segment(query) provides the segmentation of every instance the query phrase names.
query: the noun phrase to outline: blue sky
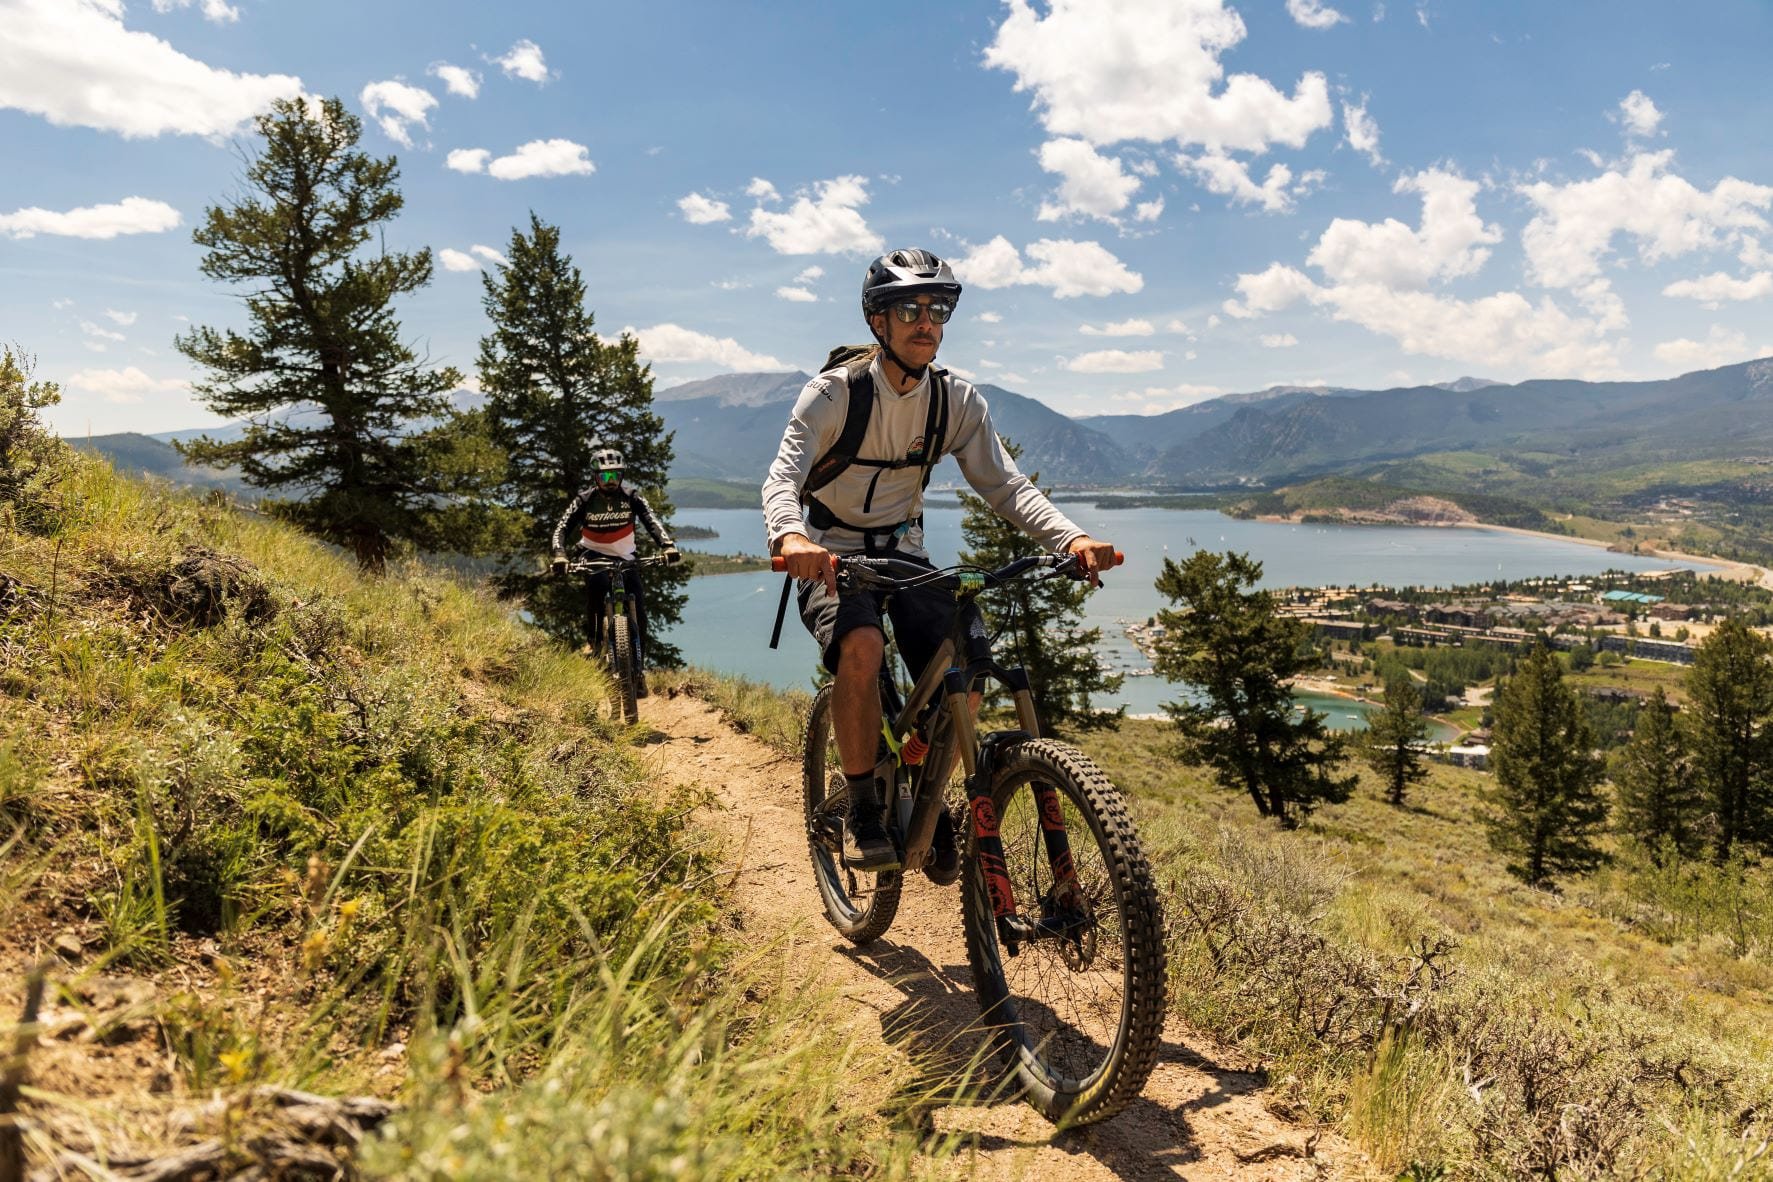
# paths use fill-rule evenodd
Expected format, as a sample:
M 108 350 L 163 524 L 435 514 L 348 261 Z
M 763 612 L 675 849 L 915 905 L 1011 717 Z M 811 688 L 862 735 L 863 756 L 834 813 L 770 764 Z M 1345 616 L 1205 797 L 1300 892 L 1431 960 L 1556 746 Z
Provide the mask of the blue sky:
M 436 360 L 470 371 L 484 323 L 478 279 L 531 209 L 556 224 L 586 276 L 601 330 L 635 329 L 662 386 L 727 370 L 813 368 L 830 345 L 863 336 L 855 298 L 866 259 L 886 247 L 922 244 L 954 260 L 968 286 L 942 354 L 960 372 L 1038 397 L 1065 413 L 1151 413 L 1223 393 L 1291 382 L 1377 387 L 1456 377 L 1660 377 L 1773 352 L 1773 89 L 1766 85 L 1773 7 L 1757 0 L 1701 4 L 1283 0 L 992 0 L 907 6 L 798 2 L 501 3 L 226 0 L 0 0 L 0 289 L 7 339 L 38 355 L 38 373 L 65 385 L 53 422 L 66 433 L 168 430 L 216 421 L 190 395 L 191 368 L 170 342 L 187 324 L 242 325 L 238 296 L 201 278 L 191 227 L 239 183 L 252 113 L 278 94 L 338 95 L 365 118 L 364 148 L 399 157 L 407 205 L 387 243 L 440 252 L 434 284 L 398 307 L 408 334 Z

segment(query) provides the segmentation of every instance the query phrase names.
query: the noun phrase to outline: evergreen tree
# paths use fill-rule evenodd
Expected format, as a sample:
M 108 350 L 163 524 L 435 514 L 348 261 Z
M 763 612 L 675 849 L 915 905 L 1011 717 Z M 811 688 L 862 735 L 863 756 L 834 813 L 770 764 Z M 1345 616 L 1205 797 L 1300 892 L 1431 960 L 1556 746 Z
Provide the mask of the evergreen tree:
M 1694 855 L 1699 844 L 1698 825 L 1705 806 L 1691 770 L 1685 744 L 1664 690 L 1660 687 L 1639 712 L 1632 738 L 1616 758 L 1613 774 L 1618 794 L 1617 830 L 1644 844 L 1658 860 L 1663 849 L 1672 849 L 1680 858 Z
M 249 422 L 239 440 L 200 439 L 180 447 L 189 462 L 239 467 L 246 484 L 291 493 L 291 499 L 266 501 L 269 510 L 352 552 L 364 569 L 377 570 L 405 543 L 429 550 L 469 551 L 485 547 L 494 518 L 476 495 L 485 491 L 499 461 L 469 417 L 455 415 L 448 393 L 462 381 L 454 368 L 431 368 L 402 341 L 391 301 L 426 286 L 433 272 L 430 252 L 363 252 L 367 242 L 403 208 L 395 159 L 376 159 L 356 149 L 362 125 L 336 98 L 315 106 L 296 99 L 279 101 L 256 122 L 265 145 L 246 169 L 247 195 L 210 209 L 193 238 L 207 250 L 200 269 L 214 281 L 251 285 L 246 300 L 251 327 L 245 335 L 202 326 L 175 340 L 176 346 L 211 375 L 193 387 L 211 411 Z
M 1092 696 L 1118 692 L 1123 678 L 1110 673 L 1096 653 L 1102 630 L 1083 627 L 1083 607 L 1091 588 L 1086 582 L 1068 579 L 1022 579 L 979 601 L 993 634 L 1008 628 L 1020 662 L 1030 674 L 1037 718 L 1043 733 L 1103 727 L 1119 719 L 1123 711 L 1092 709 Z M 993 570 L 1019 557 L 1042 553 L 1040 545 L 995 513 L 982 498 L 963 490 L 959 496 L 966 511 L 962 523 L 963 561 Z M 1021 456 L 1021 448 L 1005 439 L 1004 444 L 1012 458 Z M 1029 480 L 1038 481 L 1039 473 L 1032 473 Z
M 1606 820 L 1607 804 L 1599 789 L 1604 767 L 1593 751 L 1593 737 L 1575 693 L 1563 683 L 1562 665 L 1544 644 L 1537 645 L 1497 693 L 1491 763 L 1496 786 L 1482 795 L 1488 809 L 1482 814 L 1492 848 L 1510 857 L 1509 870 L 1532 885 L 1544 884 L 1557 874 L 1591 869 L 1601 858 L 1594 839 Z
M 672 438 L 652 409 L 652 375 L 631 335 L 609 342 L 596 335 L 583 274 L 560 249 L 560 230 L 531 214 L 527 233 L 514 228 L 507 249 L 508 264 L 484 275 L 483 306 L 494 327 L 482 340 L 478 361 L 489 433 L 507 459 L 500 500 L 526 520 L 520 549 L 507 554 L 500 585 L 505 594 L 523 597 L 535 622 L 553 635 L 575 643 L 584 637 L 584 589 L 579 581 L 550 579 L 538 573 L 538 559 L 546 559 L 554 526 L 571 498 L 595 479 L 590 456 L 602 444 L 620 449 L 626 462 L 625 482 L 638 489 L 667 524 L 673 511 L 664 491 L 673 453 Z M 685 565 L 645 569 L 650 659 L 654 664 L 680 664 L 680 651 L 658 637 L 682 617 L 688 572 Z
M 58 460 L 66 456 L 68 449 L 45 428 L 37 412 L 60 402 L 60 389 L 52 383 L 33 380 L 34 358 L 0 345 L 0 505 L 10 509 L 0 522 L 9 527 L 38 520 L 45 515 L 47 494 L 59 471 Z
M 1357 777 L 1337 774 L 1346 756 L 1344 739 L 1325 728 L 1323 714 L 1309 710 L 1295 718 L 1290 681 L 1309 667 L 1312 638 L 1309 624 L 1279 614 L 1270 593 L 1256 589 L 1263 567 L 1245 554 L 1199 552 L 1180 564 L 1166 558 L 1155 587 L 1178 608 L 1161 610 L 1157 617 L 1166 630 L 1157 645 L 1153 668 L 1166 679 L 1191 684 L 1205 697 L 1199 702 L 1165 703 L 1182 736 L 1182 758 L 1211 765 L 1222 787 L 1248 792 L 1260 813 L 1290 826 L 1321 803 L 1346 801 Z
M 1423 780 L 1429 774 L 1420 747 L 1428 733 L 1428 725 L 1423 715 L 1423 696 L 1412 678 L 1406 674 L 1388 681 L 1384 696 L 1385 710 L 1368 714 L 1367 727 L 1360 740 L 1361 753 L 1369 767 L 1384 779 L 1389 803 L 1403 806 L 1407 787 Z
M 1730 617 L 1699 646 L 1687 679 L 1688 710 L 1686 731 L 1695 779 L 1715 817 L 1715 855 L 1722 862 L 1739 842 L 1766 845 L 1773 837 L 1769 829 L 1769 793 L 1773 783 L 1773 663 L 1773 643 L 1748 628 L 1740 618 Z

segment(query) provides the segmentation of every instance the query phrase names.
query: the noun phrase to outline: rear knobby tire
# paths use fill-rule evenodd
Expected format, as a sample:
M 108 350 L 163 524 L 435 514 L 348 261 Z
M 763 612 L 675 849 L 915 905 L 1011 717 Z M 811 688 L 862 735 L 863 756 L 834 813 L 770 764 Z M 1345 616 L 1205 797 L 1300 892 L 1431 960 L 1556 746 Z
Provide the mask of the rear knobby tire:
M 898 908 L 903 881 L 900 870 L 872 873 L 847 868 L 842 864 L 840 819 L 847 811 L 847 787 L 838 758 L 832 719 L 832 687 L 828 685 L 818 691 L 808 717 L 803 764 L 804 817 L 815 881 L 827 919 L 840 934 L 857 945 L 868 944 L 889 930 Z
M 1166 971 L 1161 912 L 1151 873 L 1120 793 L 1087 756 L 1066 744 L 1034 739 L 1006 748 L 991 787 L 1019 916 L 1036 918 L 1053 881 L 1043 846 L 1031 783 L 1043 780 L 1058 792 L 1078 877 L 1093 920 L 1078 944 L 1049 939 L 1023 944 L 1014 958 L 1000 945 L 989 894 L 979 869 L 970 824 L 963 872 L 963 916 L 968 955 L 986 1026 L 991 1029 L 995 1048 L 1035 1108 L 1053 1122 L 1074 1125 L 1105 1120 L 1137 1099 L 1158 1057 L 1162 1041 Z
M 637 697 L 637 672 L 628 617 L 624 614 L 613 614 L 609 621 L 612 628 L 611 646 L 612 652 L 612 674 L 616 682 L 617 693 L 624 721 L 629 724 L 637 723 L 639 716 Z

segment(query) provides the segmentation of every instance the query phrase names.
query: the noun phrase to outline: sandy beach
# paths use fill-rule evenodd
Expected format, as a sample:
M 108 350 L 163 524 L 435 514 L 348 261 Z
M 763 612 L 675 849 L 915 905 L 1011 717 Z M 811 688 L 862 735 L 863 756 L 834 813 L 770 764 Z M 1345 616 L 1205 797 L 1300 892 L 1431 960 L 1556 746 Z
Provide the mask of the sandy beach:
M 1640 556 L 1650 556 L 1693 566 L 1702 570 L 1708 570 L 1716 576 L 1734 581 L 1755 582 L 1773 589 L 1773 572 L 1756 565 L 1713 557 L 1699 556 L 1671 550 L 1649 549 L 1637 551 Z M 1580 544 L 1614 552 L 1610 543 L 1601 540 L 1492 524 L 1474 523 L 1448 528 L 1473 528 Z

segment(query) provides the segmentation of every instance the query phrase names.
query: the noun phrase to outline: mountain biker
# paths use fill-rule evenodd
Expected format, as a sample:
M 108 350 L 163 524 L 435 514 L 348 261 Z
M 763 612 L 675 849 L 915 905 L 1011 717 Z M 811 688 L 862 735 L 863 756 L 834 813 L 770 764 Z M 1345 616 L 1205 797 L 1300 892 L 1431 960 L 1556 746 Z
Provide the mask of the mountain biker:
M 623 484 L 625 461 L 620 449 L 601 445 L 593 450 L 591 459 L 595 474 L 593 484 L 578 492 L 560 517 L 552 536 L 552 572 L 558 576 L 567 571 L 566 538 L 577 532 L 577 546 L 588 554 L 631 560 L 636 554 L 634 528 L 637 517 L 669 563 L 680 561 L 681 556 L 665 527 L 643 496 Z M 605 602 L 611 586 L 612 570 L 587 572 L 587 631 L 593 653 L 602 651 Z M 638 567 L 630 566 L 621 572 L 629 597 L 636 609 L 638 658 L 644 663 L 647 625 Z
M 869 266 L 862 284 L 862 310 L 875 346 L 809 380 L 798 398 L 761 492 L 770 546 L 799 582 L 798 600 L 802 621 L 820 645 L 824 666 L 834 674 L 833 726 L 847 784 L 849 811 L 842 840 L 845 864 L 874 873 L 897 868 L 900 859 L 882 823 L 882 794 L 875 772 L 881 713 L 877 678 L 884 656 L 881 595 L 872 591 L 840 592 L 830 556 L 888 553 L 929 566 L 923 543 L 922 502 L 929 471 L 943 454 L 953 453 L 966 480 L 994 510 L 1048 548 L 1077 554 L 1088 577 L 1113 563 L 1113 545 L 1094 539 L 1063 515 L 1017 468 L 993 429 L 986 401 L 971 384 L 932 365 L 962 288 L 948 264 L 928 251 L 912 248 L 883 255 Z M 911 587 L 894 593 L 888 608 L 898 645 L 914 675 L 921 672 L 949 631 L 955 606 L 951 593 Z M 831 476 L 833 448 L 850 440 L 850 391 L 865 380 L 873 391 L 859 447 Z M 951 882 L 957 862 L 952 822 L 941 815 L 927 873 L 939 882 Z

